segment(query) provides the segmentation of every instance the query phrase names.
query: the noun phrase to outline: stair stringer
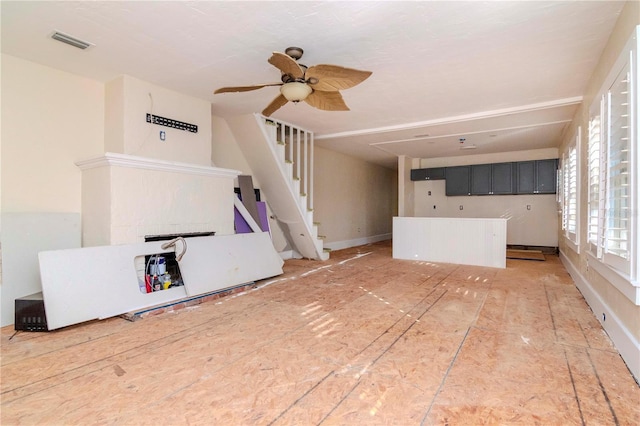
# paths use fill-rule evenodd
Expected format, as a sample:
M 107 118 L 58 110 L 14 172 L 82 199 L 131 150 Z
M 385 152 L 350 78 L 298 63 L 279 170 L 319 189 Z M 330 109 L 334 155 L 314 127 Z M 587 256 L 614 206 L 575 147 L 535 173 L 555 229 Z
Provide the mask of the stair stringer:
M 291 171 L 291 164 L 286 163 L 276 141 L 271 141 L 263 122 L 264 118 L 257 113 L 226 118 L 226 121 L 254 175 L 260 183 L 261 190 L 266 196 L 270 208 L 281 225 L 287 240 L 302 257 L 320 260 L 328 260 L 329 254 L 323 250 L 323 241 L 317 237 L 317 228 L 313 223 L 312 213 L 306 207 L 306 198 L 295 192 L 295 187 Z

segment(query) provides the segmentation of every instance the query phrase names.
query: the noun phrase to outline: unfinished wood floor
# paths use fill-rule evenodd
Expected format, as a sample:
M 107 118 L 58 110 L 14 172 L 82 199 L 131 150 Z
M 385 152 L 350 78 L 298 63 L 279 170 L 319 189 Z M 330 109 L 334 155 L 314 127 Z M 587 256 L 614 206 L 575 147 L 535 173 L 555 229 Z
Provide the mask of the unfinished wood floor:
M 50 333 L 14 333 L 12 326 L 2 328 L 1 424 L 234 425 L 346 425 L 375 424 L 394 425 L 557 424 L 640 425 L 640 389 L 555 255 L 542 262 L 508 260 L 506 270 L 392 259 L 389 242 L 333 252 L 330 261 L 324 263 L 304 260 L 286 261 L 285 275 L 257 283 L 259 288 L 212 302 L 131 322 L 119 318 L 89 323 Z

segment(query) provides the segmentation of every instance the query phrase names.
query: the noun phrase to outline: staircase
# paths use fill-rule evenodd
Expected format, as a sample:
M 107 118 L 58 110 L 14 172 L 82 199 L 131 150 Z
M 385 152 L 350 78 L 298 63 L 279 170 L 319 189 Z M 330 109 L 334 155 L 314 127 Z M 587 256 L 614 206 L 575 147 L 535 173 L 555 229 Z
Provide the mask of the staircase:
M 318 230 L 313 221 L 313 133 L 290 124 L 257 114 L 250 114 L 230 118 L 226 120 L 252 171 L 253 176 L 260 182 L 261 190 L 265 195 L 272 212 L 281 226 L 287 240 L 299 257 L 321 260 L 327 260 L 330 254 L 323 249 L 323 242 L 318 236 Z

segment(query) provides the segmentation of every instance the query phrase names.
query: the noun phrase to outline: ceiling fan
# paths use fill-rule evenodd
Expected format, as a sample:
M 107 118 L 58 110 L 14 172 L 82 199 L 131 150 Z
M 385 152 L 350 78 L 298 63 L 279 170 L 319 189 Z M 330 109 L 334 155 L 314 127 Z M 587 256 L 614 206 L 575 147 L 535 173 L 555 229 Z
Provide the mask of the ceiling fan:
M 307 67 L 297 62 L 303 55 L 303 49 L 296 47 L 288 47 L 284 53 L 274 52 L 268 61 L 281 71 L 281 82 L 255 85 L 249 86 L 225 87 L 215 90 L 214 94 L 234 92 L 242 92 L 255 90 L 271 86 L 280 86 L 280 94 L 262 111 L 263 115 L 268 117 L 288 102 L 296 103 L 303 100 L 310 105 L 321 110 L 334 111 L 348 111 L 349 109 L 345 103 L 339 90 L 347 89 L 355 86 L 369 77 L 373 72 L 359 70 L 333 65 L 324 64 Z

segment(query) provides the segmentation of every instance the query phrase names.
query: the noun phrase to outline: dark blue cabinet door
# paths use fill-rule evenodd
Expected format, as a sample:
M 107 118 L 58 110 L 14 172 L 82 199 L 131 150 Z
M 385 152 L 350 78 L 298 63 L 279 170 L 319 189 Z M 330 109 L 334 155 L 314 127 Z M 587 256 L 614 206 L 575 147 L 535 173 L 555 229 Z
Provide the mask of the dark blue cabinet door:
M 535 191 L 535 161 L 527 161 L 523 162 L 517 162 L 517 194 L 533 194 Z
M 445 179 L 445 167 L 438 167 L 435 168 L 411 169 L 411 181 L 431 180 L 440 180 Z
M 552 194 L 556 192 L 556 179 L 557 159 L 551 159 L 547 160 L 541 160 L 521 162 L 517 162 L 517 194 Z
M 492 180 L 491 191 L 493 195 L 514 194 L 514 170 L 513 163 L 495 163 L 497 164 L 492 164 L 491 175 Z
M 469 166 L 446 167 L 446 181 L 445 187 L 447 196 L 451 196 L 470 195 L 470 183 L 471 167 Z
M 411 181 L 418 181 L 425 180 L 427 175 L 426 171 L 428 170 L 426 169 L 412 169 L 410 173 L 410 177 Z
M 492 164 L 483 164 L 481 165 L 471 165 L 471 195 L 491 195 L 491 180 Z
M 556 192 L 557 159 L 551 159 L 549 160 L 540 160 L 536 161 L 536 193 L 540 193 L 551 194 Z

